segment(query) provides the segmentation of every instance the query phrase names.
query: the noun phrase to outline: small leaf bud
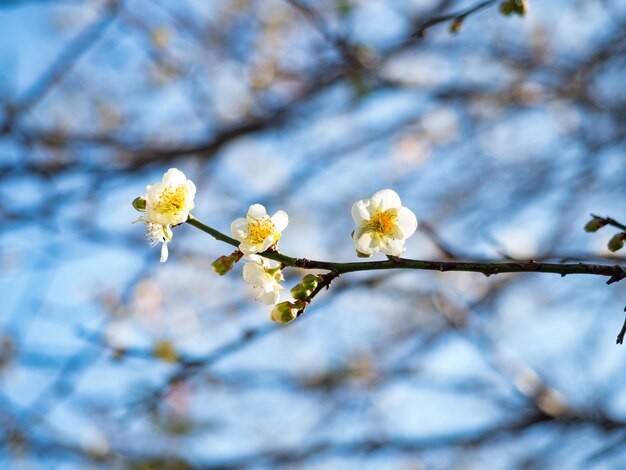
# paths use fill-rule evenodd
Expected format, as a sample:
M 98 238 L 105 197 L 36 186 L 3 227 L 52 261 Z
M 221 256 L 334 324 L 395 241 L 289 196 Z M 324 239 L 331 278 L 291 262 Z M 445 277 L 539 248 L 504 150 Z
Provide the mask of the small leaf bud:
M 596 217 L 594 217 L 585 225 L 584 230 L 587 232 L 595 232 L 606 225 L 607 225 L 607 221 L 604 219 Z
M 146 200 L 145 198 L 140 196 L 140 197 L 135 198 L 132 203 L 133 208 L 140 212 L 145 212 L 146 210 Z
M 615 252 L 623 248 L 624 246 L 624 238 L 626 238 L 626 233 L 622 232 L 617 234 L 612 237 L 608 244 L 608 248 L 611 252 Z

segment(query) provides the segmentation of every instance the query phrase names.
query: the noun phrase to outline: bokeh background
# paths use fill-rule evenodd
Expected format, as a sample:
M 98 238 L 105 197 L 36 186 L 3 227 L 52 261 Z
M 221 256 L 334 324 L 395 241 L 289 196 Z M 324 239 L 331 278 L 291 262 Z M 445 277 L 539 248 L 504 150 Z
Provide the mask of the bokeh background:
M 233 249 L 187 225 L 176 228 L 168 262 L 160 265 L 158 248 L 149 248 L 130 202 L 172 166 L 181 169 L 198 187 L 194 216 L 223 232 L 255 202 L 291 215 L 279 248 L 292 256 L 337 261 L 355 261 L 350 204 L 383 188 L 394 188 L 421 221 L 417 234 L 407 241 L 407 257 L 422 259 L 538 259 L 625 263 L 605 249 L 612 230 L 587 235 L 582 229 L 591 212 L 626 220 L 626 3 L 622 0 L 529 0 L 526 16 L 502 16 L 497 1 L 419 0 L 176 0 L 4 1 L 0 6 L 0 467 L 14 469 L 213 469 L 473 469 L 622 468 L 626 447 L 626 350 L 614 344 L 626 303 L 626 283 L 607 286 L 603 277 L 536 274 L 486 276 L 469 273 L 405 272 L 360 273 L 340 278 L 290 326 L 275 325 L 242 279 L 240 264 L 224 278 L 213 274 L 209 263 Z M 455 35 L 447 15 L 470 12 Z M 286 285 L 295 285 L 303 272 L 289 270 Z

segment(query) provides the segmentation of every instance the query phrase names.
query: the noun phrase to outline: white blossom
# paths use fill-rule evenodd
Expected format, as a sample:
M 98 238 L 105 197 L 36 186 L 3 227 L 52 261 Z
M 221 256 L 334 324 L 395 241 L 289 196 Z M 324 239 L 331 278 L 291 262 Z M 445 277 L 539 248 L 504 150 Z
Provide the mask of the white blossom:
M 357 201 L 352 205 L 352 216 L 357 226 L 353 233 L 353 241 L 358 252 L 370 256 L 378 252 L 393 256 L 400 256 L 405 250 L 404 244 L 406 238 L 410 237 L 415 231 L 417 227 L 417 219 L 412 211 L 401 205 L 401 200 L 395 191 L 388 189 L 384 189 L 377 192 L 370 198 Z
M 268 305 L 274 305 L 279 301 L 280 291 L 285 289 L 278 283 L 284 279 L 280 267 L 280 263 L 276 261 L 266 259 L 256 255 L 249 255 L 244 258 L 249 262 L 244 264 L 243 271 L 243 276 L 244 280 L 253 286 L 258 293 L 256 299 Z
M 253 204 L 250 207 L 245 218 L 239 218 L 233 221 L 231 225 L 231 231 L 234 238 L 240 241 L 239 250 L 246 255 L 257 253 L 262 253 L 272 246 L 276 244 L 281 237 L 281 232 L 285 229 L 288 224 L 288 215 L 282 210 L 277 211 L 272 217 L 269 217 L 264 206 L 259 204 Z
M 185 222 L 194 206 L 194 200 L 196 188 L 193 182 L 187 179 L 180 170 L 172 168 L 165 173 L 161 181 L 147 187 L 147 194 L 145 200 L 145 210 L 146 214 L 137 220 L 145 223 L 146 229 L 146 237 L 152 246 L 162 242 L 160 262 L 165 262 L 168 257 L 168 243 L 172 241 L 173 233 L 170 226 Z

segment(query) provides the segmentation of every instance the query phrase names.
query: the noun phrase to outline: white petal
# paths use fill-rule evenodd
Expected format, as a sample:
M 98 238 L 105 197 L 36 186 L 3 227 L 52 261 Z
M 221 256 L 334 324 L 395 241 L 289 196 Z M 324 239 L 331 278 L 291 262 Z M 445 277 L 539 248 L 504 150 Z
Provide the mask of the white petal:
M 164 241 L 162 246 L 161 251 L 160 261 L 161 263 L 165 263 L 167 261 L 168 257 L 168 241 Z
M 375 243 L 371 236 L 371 234 L 363 231 L 358 228 L 354 231 L 353 239 L 354 243 L 357 250 L 362 253 L 367 254 L 373 254 L 379 251 L 373 245 Z
M 266 284 L 267 280 L 267 274 L 261 265 L 257 263 L 253 262 L 249 262 L 244 264 L 243 271 L 243 277 L 245 281 L 256 287 L 262 287 Z
M 366 223 L 370 220 L 371 216 L 370 209 L 370 199 L 362 199 L 357 201 L 352 205 L 352 209 L 351 211 L 354 222 L 360 227 L 364 227 Z
M 164 175 L 162 181 L 164 185 L 168 186 L 177 187 L 181 185 L 185 184 L 186 180 L 187 180 L 184 174 L 179 170 L 175 168 L 170 168 Z
M 392 208 L 401 208 L 401 201 L 399 195 L 394 191 L 390 189 L 384 189 L 377 192 L 373 195 L 371 199 L 378 206 L 380 210 L 385 211 Z
M 247 254 L 243 256 L 244 260 L 250 261 L 258 264 L 262 264 L 264 260 L 265 259 L 260 256 L 255 254 Z
M 264 206 L 260 204 L 254 204 L 249 207 L 247 214 L 247 216 L 252 218 L 255 219 L 259 219 L 265 217 L 267 217 L 267 212 Z
M 248 226 L 248 221 L 244 218 L 236 218 L 231 224 L 231 232 L 234 238 L 240 241 L 244 240 L 247 234 Z
M 277 303 L 279 299 L 280 295 L 278 291 L 277 291 L 271 290 L 273 291 L 263 292 L 260 296 L 256 297 L 262 302 L 267 305 L 273 305 Z
M 188 180 L 186 181 L 187 189 L 187 201 L 188 199 L 190 205 L 193 205 L 193 201 L 195 197 L 196 193 L 196 187 L 195 185 L 192 181 Z
M 393 256 L 399 256 L 405 251 L 404 244 L 404 240 L 396 240 L 389 238 L 385 238 L 382 243 L 381 250 L 385 254 Z
M 178 213 L 178 217 L 172 218 L 173 221 L 171 223 L 172 225 L 176 225 L 181 224 L 187 221 L 189 214 L 188 210 L 182 210 Z
M 241 252 L 245 255 L 249 255 L 258 252 L 257 245 L 252 245 L 250 244 L 246 241 L 242 241 L 238 247 Z
M 175 224 L 179 223 L 176 218 L 172 218 L 169 214 L 165 214 L 155 211 L 152 207 L 146 211 L 147 216 L 151 223 L 166 226 L 171 224 Z
M 261 244 L 256 245 L 256 252 L 261 253 L 262 253 L 268 249 L 275 241 L 274 235 L 269 235 L 271 236 L 266 237 Z
M 288 216 L 286 212 L 279 210 L 271 217 L 271 221 L 273 222 L 276 232 L 280 233 L 287 227 L 288 223 Z
M 409 209 L 405 207 L 401 207 L 398 211 L 396 224 L 401 231 L 404 238 L 407 238 L 413 235 L 416 230 L 418 223 L 415 214 Z
M 148 207 L 151 204 L 156 204 L 158 201 L 165 187 L 165 186 L 162 182 L 158 182 L 153 185 L 148 186 L 148 192 L 147 190 L 146 203 Z
M 273 269 L 277 267 L 281 264 L 279 261 L 271 260 L 272 259 L 262 258 L 260 257 L 264 266 L 270 269 Z

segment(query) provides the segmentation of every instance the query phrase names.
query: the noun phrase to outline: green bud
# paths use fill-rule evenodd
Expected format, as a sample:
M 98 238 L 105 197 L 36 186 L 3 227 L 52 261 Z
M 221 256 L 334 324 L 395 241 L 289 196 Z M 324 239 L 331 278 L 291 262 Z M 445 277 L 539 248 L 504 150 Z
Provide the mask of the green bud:
M 290 323 L 292 321 L 298 316 L 298 313 L 301 309 L 297 305 L 287 301 L 276 304 L 271 312 L 270 316 L 271 320 L 277 323 L 284 324 Z
M 141 212 L 145 212 L 146 210 L 146 199 L 143 197 L 138 197 L 133 200 L 132 205 L 137 211 Z
M 302 279 L 301 284 L 306 290 L 310 290 L 311 291 L 315 289 L 318 285 L 320 280 L 318 276 L 312 274 L 308 274 Z
M 307 298 L 312 292 L 312 290 L 309 290 L 305 288 L 302 284 L 298 284 L 292 288 L 290 292 L 291 292 L 292 297 L 297 300 L 303 300 Z
M 452 34 L 458 34 L 460 31 L 462 25 L 463 19 L 461 18 L 457 18 L 450 24 L 449 28 L 449 32 Z
M 608 248 L 611 252 L 615 252 L 623 248 L 624 246 L 624 238 L 626 238 L 626 233 L 622 232 L 621 232 L 612 237 L 608 244 Z
M 526 0 L 504 0 L 500 5 L 500 13 L 504 15 L 504 16 L 508 16 L 512 14 L 516 14 L 520 16 L 524 16 L 528 11 L 528 5 Z
M 157 358 L 165 362 L 172 363 L 176 363 L 178 360 L 178 355 L 176 350 L 174 346 L 170 341 L 166 340 L 158 340 L 155 344 L 153 348 L 153 355 Z
M 214 272 L 221 276 L 225 275 L 232 269 L 234 264 L 240 260 L 242 256 L 242 252 L 236 251 L 230 255 L 226 256 L 222 256 L 215 260 L 211 265 Z
M 607 225 L 607 221 L 604 219 L 596 217 L 594 217 L 585 225 L 584 230 L 588 232 L 595 232 L 606 225 Z

